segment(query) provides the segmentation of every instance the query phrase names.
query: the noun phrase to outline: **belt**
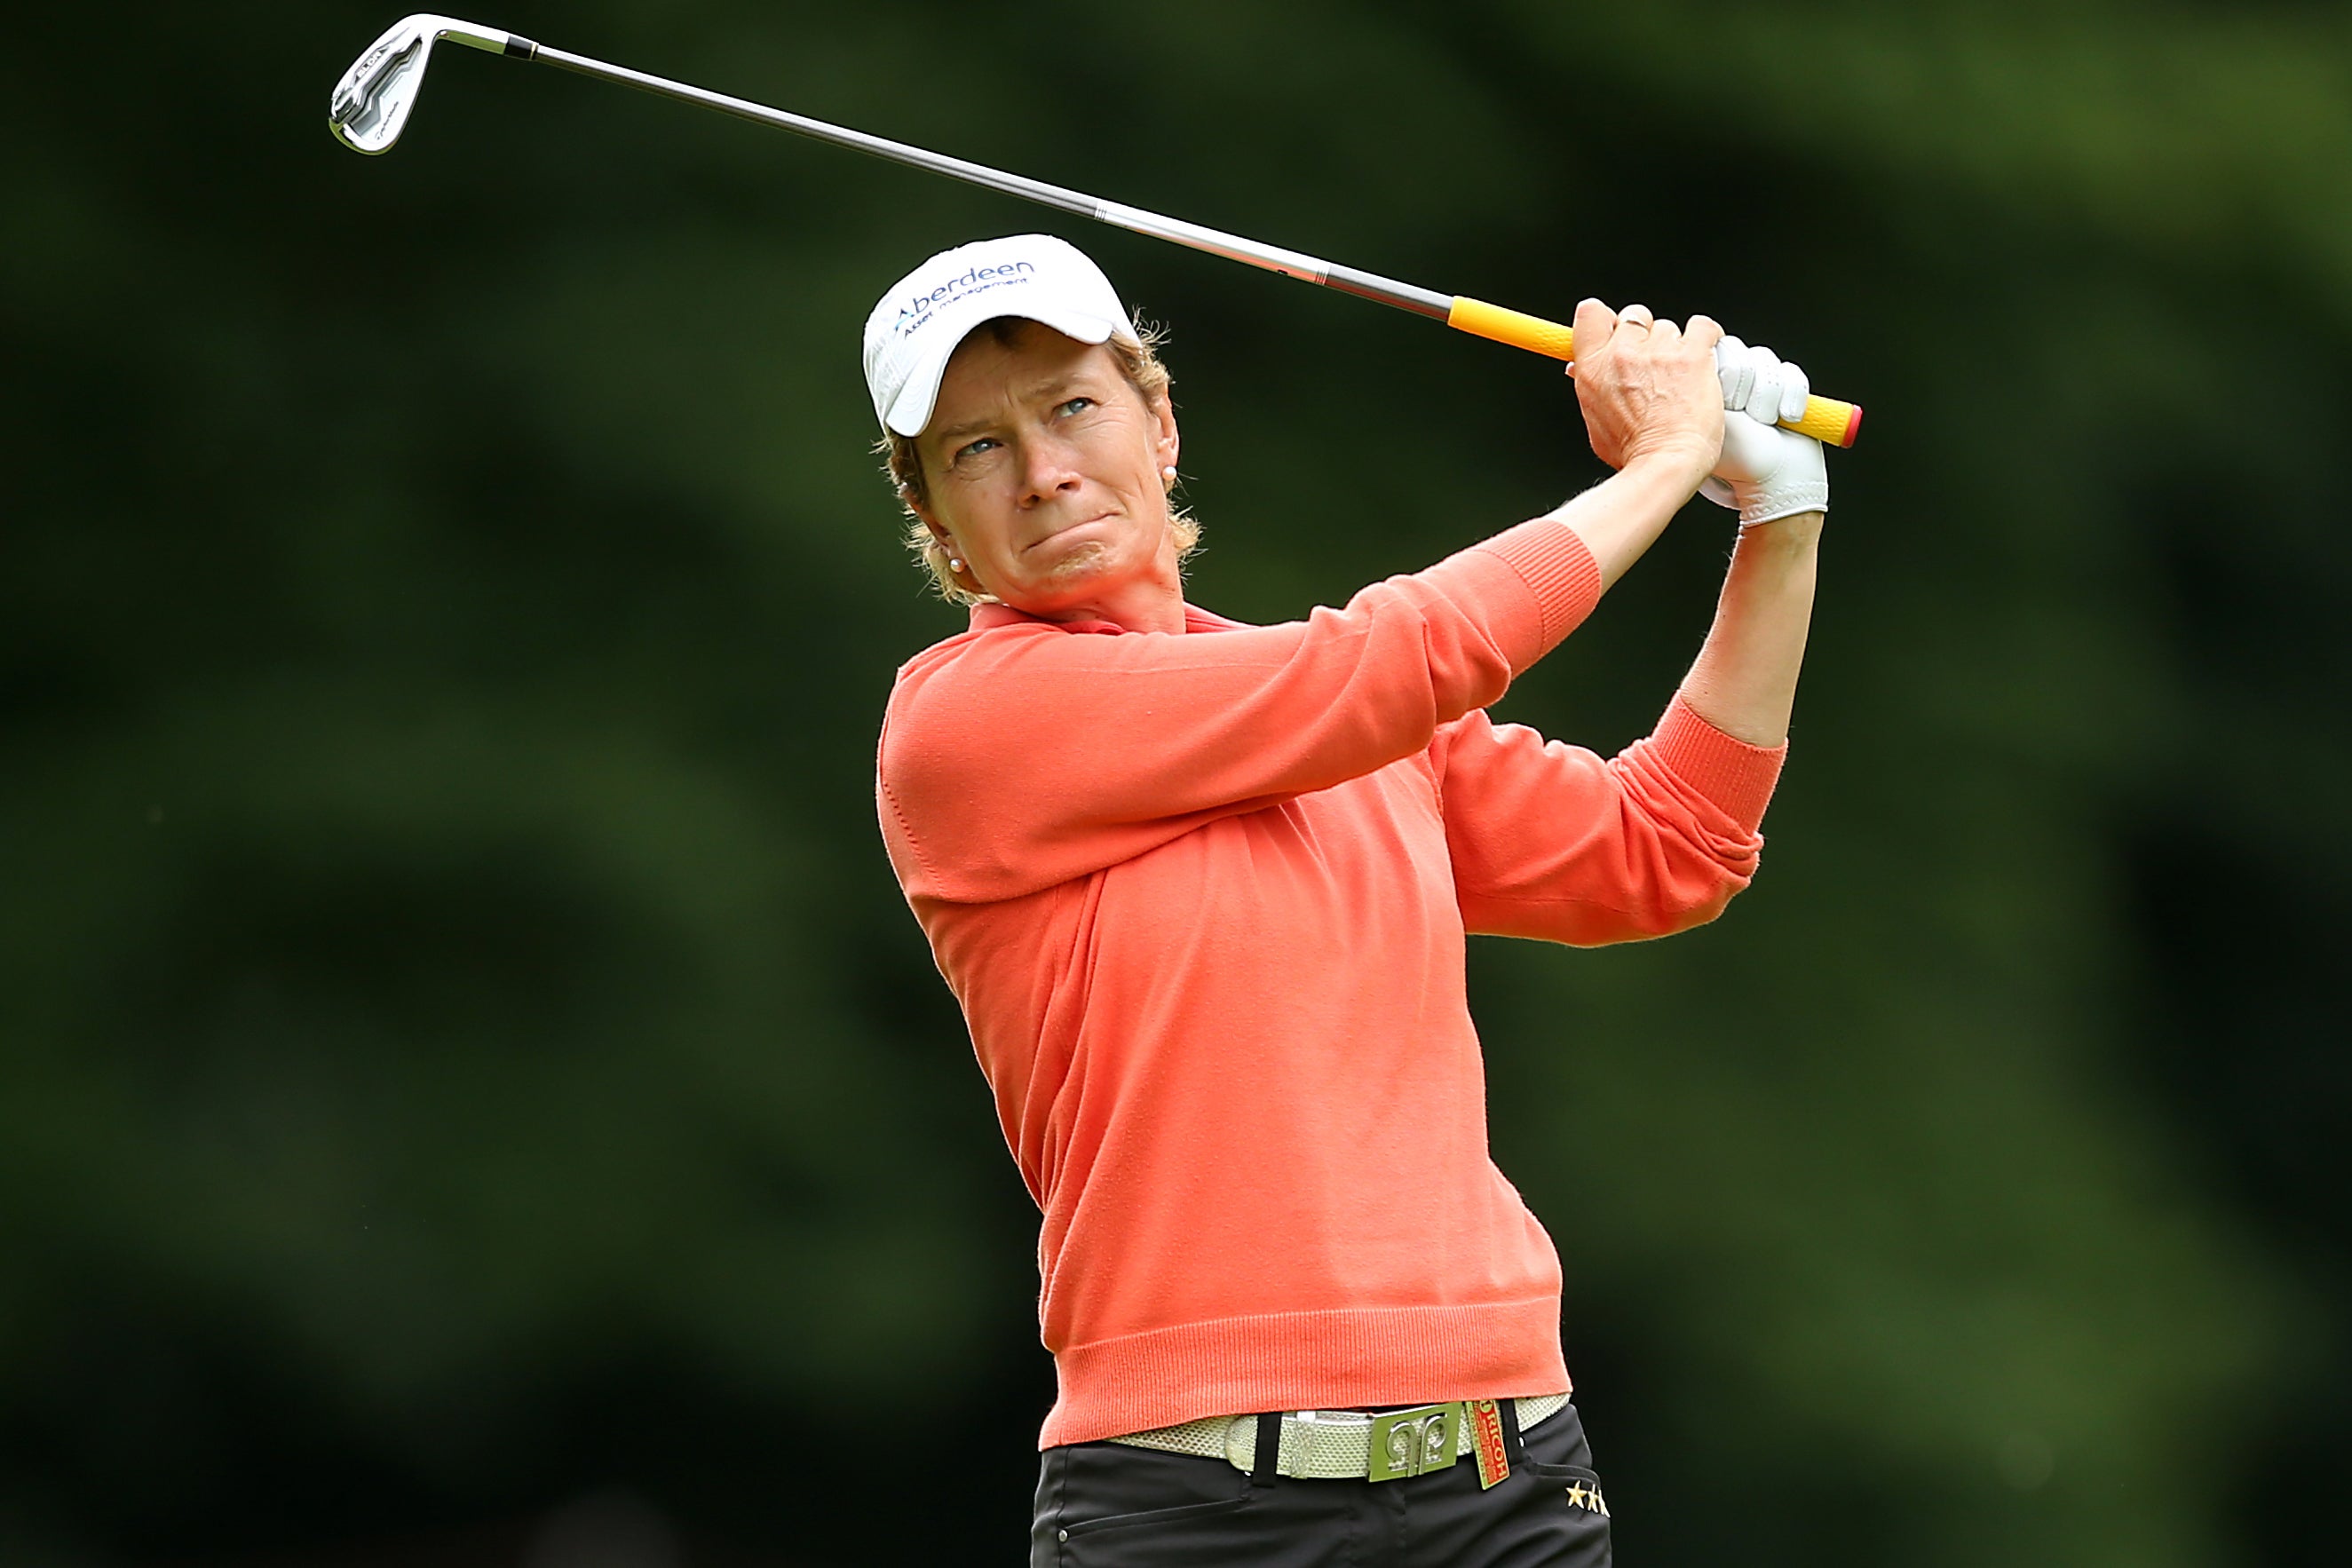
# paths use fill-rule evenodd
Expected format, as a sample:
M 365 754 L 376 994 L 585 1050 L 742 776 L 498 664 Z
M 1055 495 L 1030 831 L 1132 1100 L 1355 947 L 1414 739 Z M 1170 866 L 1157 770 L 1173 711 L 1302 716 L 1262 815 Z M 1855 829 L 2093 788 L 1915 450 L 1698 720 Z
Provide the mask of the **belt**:
M 1276 1474 L 1301 1479 L 1394 1479 L 1447 1468 L 1474 1448 L 1474 1434 L 1461 1402 L 1381 1412 L 1308 1411 L 1282 1413 Z M 1109 1439 L 1127 1446 L 1224 1459 L 1246 1473 L 1254 1468 L 1259 1415 L 1210 1417 Z M 1518 1428 L 1523 1432 L 1566 1406 L 1570 1396 L 1564 1393 L 1514 1400 Z

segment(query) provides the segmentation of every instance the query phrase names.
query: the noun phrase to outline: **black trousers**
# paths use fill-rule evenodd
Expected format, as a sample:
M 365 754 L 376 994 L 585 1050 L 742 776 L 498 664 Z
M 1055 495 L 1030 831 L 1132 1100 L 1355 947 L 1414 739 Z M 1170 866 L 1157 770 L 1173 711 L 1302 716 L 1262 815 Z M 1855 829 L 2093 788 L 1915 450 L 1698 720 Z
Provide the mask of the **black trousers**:
M 1272 1471 L 1278 1417 L 1261 1417 L 1256 1469 L 1246 1476 L 1225 1461 L 1099 1442 L 1051 1448 L 1043 1457 L 1032 1538 L 1031 1568 L 1610 1568 L 1610 1524 L 1578 1414 L 1570 1405 L 1521 1435 L 1508 1402 L 1501 1405 L 1511 1474 L 1490 1490 L 1482 1490 L 1475 1455 L 1425 1476 L 1384 1481 L 1293 1479 Z

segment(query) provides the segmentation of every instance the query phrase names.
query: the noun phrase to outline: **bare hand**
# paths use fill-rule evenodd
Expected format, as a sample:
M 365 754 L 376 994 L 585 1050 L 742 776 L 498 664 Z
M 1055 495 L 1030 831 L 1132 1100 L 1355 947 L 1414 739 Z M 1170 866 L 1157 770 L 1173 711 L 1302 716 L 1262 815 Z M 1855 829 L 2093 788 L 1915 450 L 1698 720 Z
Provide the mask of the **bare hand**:
M 1687 470 L 1692 489 L 1716 466 L 1723 439 L 1723 395 L 1712 353 L 1723 329 L 1706 316 L 1693 316 L 1685 331 L 1669 321 L 1654 321 L 1646 308 L 1636 305 L 1616 314 L 1596 300 L 1585 300 L 1574 314 L 1575 360 L 1570 368 L 1594 452 L 1616 469 L 1648 458 L 1676 463 Z

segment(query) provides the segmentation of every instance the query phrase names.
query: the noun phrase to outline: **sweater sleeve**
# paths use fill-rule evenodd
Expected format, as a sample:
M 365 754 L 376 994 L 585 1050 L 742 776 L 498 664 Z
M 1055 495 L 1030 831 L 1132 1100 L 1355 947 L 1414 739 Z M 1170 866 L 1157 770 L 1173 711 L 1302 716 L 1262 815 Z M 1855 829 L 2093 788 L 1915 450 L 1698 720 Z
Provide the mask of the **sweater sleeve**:
M 908 895 L 977 902 L 1021 896 L 1128 859 L 1209 821 L 1339 784 L 1427 749 L 1440 726 L 1490 702 L 1586 616 L 1600 594 L 1599 570 L 1580 538 L 1556 521 L 1537 520 L 1456 554 L 1422 573 L 1369 586 L 1340 610 L 1318 609 L 1302 622 L 1211 633 L 1088 636 L 1041 623 L 978 632 L 909 665 L 893 693 L 881 740 L 877 786 L 884 835 Z
M 1758 830 L 1786 749 L 1752 747 L 1712 728 L 1677 696 L 1653 734 L 1605 762 L 1591 752 L 1546 740 L 1525 726 L 1494 724 L 1480 711 L 1447 727 L 1433 748 L 1459 904 L 1467 931 L 1594 946 L 1664 935 L 1712 921 L 1752 878 L 1763 843 Z

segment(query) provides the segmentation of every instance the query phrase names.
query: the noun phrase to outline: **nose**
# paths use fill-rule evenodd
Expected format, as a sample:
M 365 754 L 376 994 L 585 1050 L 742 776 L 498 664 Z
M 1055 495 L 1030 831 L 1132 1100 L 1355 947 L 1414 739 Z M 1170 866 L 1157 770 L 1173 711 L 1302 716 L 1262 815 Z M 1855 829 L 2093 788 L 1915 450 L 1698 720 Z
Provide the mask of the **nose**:
M 1021 506 L 1031 509 L 1056 495 L 1077 491 L 1081 482 L 1069 445 L 1045 435 L 1037 435 L 1022 443 L 1023 464 Z

